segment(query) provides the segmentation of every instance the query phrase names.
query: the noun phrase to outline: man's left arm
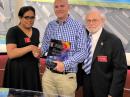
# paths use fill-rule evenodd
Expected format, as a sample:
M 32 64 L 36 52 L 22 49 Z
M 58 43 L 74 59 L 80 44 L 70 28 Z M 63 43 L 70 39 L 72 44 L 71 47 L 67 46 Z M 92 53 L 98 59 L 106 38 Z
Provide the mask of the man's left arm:
M 113 39 L 114 43 L 112 47 L 113 50 L 112 55 L 112 63 L 114 67 L 113 71 L 113 75 L 112 82 L 110 89 L 109 94 L 110 95 L 113 97 L 122 97 L 124 89 L 125 82 L 126 78 L 127 70 L 127 65 L 125 53 L 122 43 L 119 39 L 115 39 L 114 41 Z
M 75 41 L 76 44 L 75 45 L 76 49 L 75 47 L 76 51 L 75 49 L 75 54 L 73 54 L 73 55 L 68 57 L 68 59 L 63 62 L 59 62 L 55 61 L 55 64 L 56 62 L 58 66 L 55 68 L 56 70 L 61 72 L 70 70 L 70 68 L 75 68 L 77 64 L 83 62 L 87 54 L 87 35 L 85 29 L 83 27 L 79 27 L 78 31 L 77 32 L 77 40 L 75 40 L 76 42 Z M 71 71 L 73 71 L 72 69 Z
M 70 67 L 73 67 L 79 63 L 83 62 L 87 54 L 87 34 L 84 28 L 83 27 L 79 28 L 79 29 L 77 33 L 77 38 L 75 46 L 76 47 L 75 50 L 76 48 L 75 55 L 74 53 L 71 57 L 70 55 L 69 58 L 63 62 L 65 69 L 65 70 L 69 70 Z

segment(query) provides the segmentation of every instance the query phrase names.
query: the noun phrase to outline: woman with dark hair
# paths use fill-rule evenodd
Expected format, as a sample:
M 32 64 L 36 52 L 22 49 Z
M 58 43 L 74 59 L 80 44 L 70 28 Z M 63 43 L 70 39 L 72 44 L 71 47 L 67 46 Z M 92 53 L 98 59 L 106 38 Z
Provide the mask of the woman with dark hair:
M 4 82 L 3 86 L 7 88 L 12 88 L 30 90 L 37 91 L 41 91 L 41 86 L 39 70 L 38 65 L 39 61 L 38 57 L 40 54 L 40 50 L 38 49 L 39 39 L 39 30 L 33 27 L 32 27 L 34 23 L 35 17 L 35 9 L 31 6 L 25 6 L 20 9 L 18 14 L 20 21 L 20 23 L 19 24 L 15 26 L 10 28 L 7 33 L 6 38 L 6 43 L 7 53 L 9 58 L 6 65 L 4 78 Z

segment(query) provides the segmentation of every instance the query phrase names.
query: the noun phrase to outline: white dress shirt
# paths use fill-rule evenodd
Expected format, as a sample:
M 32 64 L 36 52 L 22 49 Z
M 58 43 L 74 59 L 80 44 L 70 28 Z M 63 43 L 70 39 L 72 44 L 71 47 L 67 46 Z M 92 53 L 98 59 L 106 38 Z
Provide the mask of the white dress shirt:
M 92 55 L 93 55 L 98 41 L 102 31 L 102 27 L 99 31 L 93 34 L 92 35 L 92 47 L 91 52 L 92 50 Z

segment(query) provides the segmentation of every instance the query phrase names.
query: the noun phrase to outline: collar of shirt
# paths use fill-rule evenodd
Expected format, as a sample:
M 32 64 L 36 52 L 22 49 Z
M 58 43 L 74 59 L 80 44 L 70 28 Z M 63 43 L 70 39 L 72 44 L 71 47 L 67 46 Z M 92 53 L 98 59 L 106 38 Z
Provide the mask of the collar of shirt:
M 67 19 L 65 21 L 61 22 L 57 19 L 56 22 L 57 24 L 62 25 L 63 25 L 69 21 L 70 17 L 70 15 L 68 15 Z
M 92 34 L 92 41 L 93 41 L 97 40 L 97 42 L 101 34 L 102 30 L 102 29 L 102 28 L 98 30 L 100 31 L 95 32 L 97 33 Z

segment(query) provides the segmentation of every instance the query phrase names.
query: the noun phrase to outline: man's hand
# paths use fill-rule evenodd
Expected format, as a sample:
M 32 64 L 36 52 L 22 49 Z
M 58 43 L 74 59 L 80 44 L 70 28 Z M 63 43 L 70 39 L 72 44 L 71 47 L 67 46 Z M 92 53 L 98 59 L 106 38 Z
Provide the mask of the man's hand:
M 56 62 L 57 66 L 53 69 L 60 72 L 64 72 L 64 66 L 63 62 L 58 61 L 54 61 L 55 64 Z

